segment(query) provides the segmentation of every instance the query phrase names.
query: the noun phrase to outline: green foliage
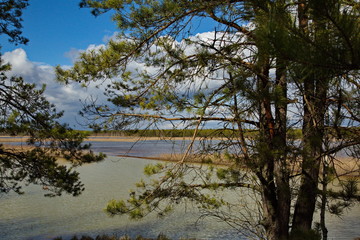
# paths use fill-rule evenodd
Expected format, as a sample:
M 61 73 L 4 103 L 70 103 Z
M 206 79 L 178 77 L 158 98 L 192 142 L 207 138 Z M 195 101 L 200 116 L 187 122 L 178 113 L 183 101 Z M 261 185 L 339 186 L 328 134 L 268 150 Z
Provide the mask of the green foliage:
M 243 179 L 243 175 L 244 175 L 241 171 L 243 170 L 236 170 L 232 168 L 225 169 L 223 168 L 218 168 L 216 173 L 219 180 L 222 180 L 229 183 L 236 182 L 241 182 Z
M 90 146 L 82 143 L 87 134 L 72 130 L 67 125 L 58 123 L 57 120 L 62 116 L 63 112 L 57 112 L 55 106 L 46 100 L 44 96 L 45 85 L 38 88 L 33 84 L 26 83 L 22 77 L 16 76 L 9 76 L 10 64 L 5 64 L 0 58 L 0 133 L 13 136 L 25 135 L 29 137 L 27 148 L 0 145 L 0 194 L 7 193 L 13 191 L 19 194 L 24 193 L 23 187 L 32 184 L 42 185 L 47 192 L 44 196 L 58 196 L 65 192 L 74 196 L 80 195 L 84 188 L 79 178 L 79 173 L 74 170 L 74 166 L 87 162 L 101 161 L 106 156 L 102 154 L 96 155 L 89 150 Z M 28 6 L 28 0 L 5 0 L 0 3 L 0 35 L 6 34 L 11 42 L 25 44 L 28 40 L 21 35 L 21 20 L 22 10 Z M 69 167 L 62 165 L 57 161 L 60 157 L 70 161 L 73 165 Z
M 129 210 L 128 209 L 126 206 L 125 202 L 121 200 L 121 201 L 120 201 L 113 200 L 109 201 L 105 210 L 105 211 L 111 215 L 115 215 L 121 213 L 125 213 Z
M 133 240 L 131 239 L 138 240 L 171 240 L 163 234 L 159 234 L 157 238 L 145 238 L 141 236 L 141 235 L 134 238 L 132 238 L 126 235 L 121 237 L 111 236 L 105 235 L 101 235 L 94 238 L 87 236 L 83 236 L 80 238 L 79 238 L 76 236 L 72 237 L 71 240 Z M 56 238 L 53 240 L 62 240 L 61 236 L 60 238 Z M 181 240 L 187 240 L 182 238 Z M 188 239 L 191 240 L 196 240 L 194 239 Z
M 0 35 L 4 34 L 9 36 L 9 41 L 18 44 L 25 44 L 29 41 L 25 37 L 21 36 L 22 32 L 21 30 L 22 26 L 22 12 L 28 5 L 28 0 L 3 0 L 0 5 Z
M 327 205 L 329 213 L 333 214 L 340 217 L 344 214 L 345 210 L 351 208 L 354 204 L 360 200 L 360 197 L 358 193 L 358 179 L 356 178 L 348 178 L 350 179 L 340 180 L 340 190 L 335 191 L 335 190 L 330 189 L 327 193 Z
M 355 198 L 353 197 L 357 197 L 359 189 L 358 186 L 358 181 L 355 177 L 354 179 L 350 179 L 344 183 L 344 185 L 343 189 L 342 194 L 345 200 L 349 200 Z
M 310 229 L 319 192 L 317 188 L 320 179 L 322 162 L 343 150 L 348 150 L 355 159 L 359 158 L 359 85 L 360 53 L 359 9 L 357 1 L 324 0 L 295 2 L 286 0 L 264 1 L 162 1 L 82 0 L 81 7 L 91 7 L 95 15 L 112 11 L 113 19 L 119 28 L 119 35 L 104 48 L 84 53 L 71 69 L 57 69 L 58 79 L 67 83 L 74 81 L 87 84 L 91 81 L 102 81 L 107 78 L 112 79 L 105 92 L 111 103 L 107 106 L 91 103 L 84 113 L 94 124 L 97 130 L 120 130 L 123 135 L 173 137 L 178 136 L 201 137 L 202 153 L 221 153 L 231 164 L 227 168 L 216 170 L 210 167 L 187 165 L 185 160 L 171 166 L 147 166 L 144 172 L 153 178 L 149 183 L 140 182 L 138 191 L 131 191 L 129 200 L 111 203 L 109 212 L 116 214 L 128 214 L 133 218 L 145 216 L 151 212 L 156 212 L 161 216 L 175 204 L 190 200 L 208 214 L 219 218 L 235 226 L 251 229 L 249 238 L 288 239 L 290 230 L 294 238 L 318 238 L 318 234 Z M 349 203 L 349 198 L 355 198 L 356 186 L 350 183 L 342 186 L 345 190 L 335 193 L 324 190 L 322 197 L 342 199 L 342 203 L 330 210 L 334 212 Z M 247 206 L 244 202 L 249 196 L 260 206 L 245 213 L 231 211 L 236 206 Z M 212 32 L 195 35 L 198 24 L 205 20 L 215 24 Z M 229 189 L 238 195 L 237 202 L 232 204 L 223 201 L 222 194 L 226 194 Z M 336 175 L 333 161 L 329 159 L 331 167 L 322 180 Z M 138 129 L 157 129 L 165 123 L 169 123 L 175 130 L 133 130 Z M 138 63 L 139 68 L 132 71 L 133 63 Z M 205 129 L 211 121 L 213 129 Z M 196 151 L 193 144 L 187 149 Z M 301 181 L 292 181 L 297 175 Z M 241 172 L 238 166 L 245 167 Z
M 159 163 L 155 165 L 150 164 L 145 167 L 144 170 L 145 175 L 150 176 L 155 175 L 153 174 L 158 174 L 160 172 L 164 169 L 164 165 L 160 163 Z
M 30 184 L 30 183 L 42 185 L 49 193 L 44 194 L 47 196 L 56 196 L 66 192 L 75 196 L 79 195 L 84 189 L 83 185 L 80 181 L 78 173 L 71 168 L 60 165 L 57 161 L 57 157 L 62 157 L 76 165 L 88 162 L 100 161 L 106 157 L 102 154 L 96 155 L 89 150 L 90 145 L 83 145 L 82 142 L 88 135 L 78 131 L 74 131 L 65 125 L 61 125 L 56 121 L 63 113 L 57 113 L 54 105 L 50 104 L 43 96 L 45 88 L 37 89 L 35 85 L 25 83 L 21 77 L 12 77 L 8 80 L 7 74 L 5 70 L 10 69 L 5 65 L 1 65 L 2 70 L 0 74 L 0 133 L 16 136 L 19 135 L 26 135 L 30 137 L 28 141 L 30 148 L 24 150 L 7 146 L 0 145 L 0 170 L 1 174 L 0 183 L 0 189 L 1 193 L 7 193 L 12 190 L 18 193 L 23 193 L 21 183 Z
M 122 136 L 143 137 L 157 137 L 161 138 L 184 137 L 193 137 L 194 135 L 195 129 L 145 129 L 147 130 L 141 129 L 131 129 L 127 130 L 112 130 L 106 131 L 92 132 L 89 134 L 94 134 L 98 136 Z M 234 130 L 230 129 L 198 129 L 196 136 L 200 138 L 231 138 L 234 134 Z M 244 130 L 244 135 L 249 138 L 254 138 L 257 134 L 254 130 Z M 301 130 L 295 130 L 293 134 L 294 138 L 299 138 L 301 135 Z

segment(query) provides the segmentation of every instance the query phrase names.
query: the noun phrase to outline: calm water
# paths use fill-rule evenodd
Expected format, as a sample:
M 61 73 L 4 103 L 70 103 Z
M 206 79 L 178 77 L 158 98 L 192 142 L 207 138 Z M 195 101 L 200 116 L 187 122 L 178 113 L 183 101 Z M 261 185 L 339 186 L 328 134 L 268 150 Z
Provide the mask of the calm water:
M 103 210 L 108 200 L 126 198 L 136 182 L 143 178 L 143 167 L 152 162 L 148 160 L 129 158 L 121 158 L 109 156 L 106 160 L 100 163 L 85 165 L 78 169 L 82 180 L 86 187 L 86 191 L 79 197 L 64 196 L 55 198 L 47 198 L 43 197 L 44 192 L 37 186 L 27 186 L 25 195 L 8 194 L 0 196 L 0 240 L 44 240 L 60 236 L 68 240 L 71 236 L 85 234 L 93 236 L 100 234 L 114 234 L 119 236 L 126 234 L 133 236 L 142 235 L 146 237 L 156 237 L 159 233 L 163 233 L 172 238 L 189 237 L 201 239 L 241 239 L 235 230 L 216 221 L 206 220 L 195 223 L 199 215 L 191 206 L 186 209 L 179 208 L 167 218 L 161 219 L 151 216 L 137 222 L 129 221 L 127 217 L 117 217 L 111 218 L 106 215 Z M 182 145 L 174 147 L 167 143 L 155 141 L 135 145 L 130 152 L 129 149 L 134 143 L 114 142 L 94 142 L 94 149 L 103 151 L 109 155 L 118 155 L 149 156 L 181 149 Z M 330 217 L 328 223 L 330 239 L 352 239 L 360 236 L 360 207 L 356 206 L 346 213 L 342 218 Z
M 187 145 L 190 141 L 189 140 L 183 141 L 175 141 L 153 140 L 148 140 L 146 141 L 142 141 L 134 143 L 135 142 L 91 142 L 93 150 L 97 152 L 102 152 L 112 156 L 123 155 L 141 157 L 154 157 L 158 156 L 162 154 L 173 153 L 180 153 L 186 149 Z

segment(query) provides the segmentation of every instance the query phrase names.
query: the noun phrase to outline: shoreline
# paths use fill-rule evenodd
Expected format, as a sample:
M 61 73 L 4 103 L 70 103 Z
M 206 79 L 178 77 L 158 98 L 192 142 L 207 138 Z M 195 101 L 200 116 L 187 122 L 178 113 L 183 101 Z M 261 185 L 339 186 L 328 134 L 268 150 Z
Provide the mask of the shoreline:
M 335 160 L 335 166 L 336 172 L 338 177 L 351 177 L 360 178 L 360 168 L 359 170 L 360 161 L 349 157 L 342 157 Z M 126 158 L 145 159 L 151 161 L 161 161 L 166 162 L 177 163 L 181 162 L 183 154 L 174 154 L 168 153 L 170 154 L 162 154 L 158 156 L 143 156 L 121 155 L 115 155 L 115 157 Z M 234 163 L 225 161 L 220 158 L 220 161 L 213 158 L 211 162 L 207 161 L 203 161 L 201 155 L 198 159 L 200 160 L 193 160 L 194 156 L 190 155 L 187 159 L 184 160 L 184 163 L 193 164 L 200 164 L 209 165 L 211 164 L 215 166 L 224 167 L 230 166 Z M 247 169 L 243 165 L 242 169 Z
M 175 137 L 171 138 L 151 137 L 137 137 L 101 136 L 91 136 L 84 141 L 86 142 L 128 142 L 149 141 L 172 141 L 191 140 L 194 138 L 188 137 Z M 335 163 L 335 167 L 339 175 L 353 176 L 358 177 L 359 173 L 360 159 L 356 159 L 349 157 L 339 157 Z M 181 161 L 184 155 L 169 152 L 165 154 L 144 156 L 137 156 L 122 154 L 118 155 L 112 154 L 114 155 L 109 154 L 107 155 L 123 158 L 147 159 L 148 160 L 170 162 L 176 163 Z M 189 155 L 184 162 L 194 164 L 211 164 L 219 166 L 230 166 L 232 163 L 218 157 L 217 158 L 211 155 L 207 156 L 205 155 L 199 156 L 193 155 Z M 13 137 L 15 136 L 0 136 L 0 144 L 6 148 L 29 150 L 34 147 L 26 144 L 14 145 L 11 143 L 24 143 L 28 140 L 28 136 Z M 198 140 L 203 139 L 198 137 L 194 140 Z M 218 138 L 214 138 L 213 140 L 220 139 Z M 204 159 L 208 159 L 205 162 Z
M 125 136 L 121 137 L 117 136 L 88 136 L 90 137 L 84 139 L 84 142 L 97 142 L 95 141 L 102 142 L 128 142 L 149 141 L 168 141 L 187 140 L 191 140 L 194 138 L 190 137 L 147 137 Z M 30 138 L 27 136 L 18 136 L 20 137 L 12 136 L 0 136 L 0 143 L 13 142 L 25 142 Z M 199 140 L 204 139 L 203 137 L 196 137 L 195 140 Z M 221 140 L 221 138 L 211 138 L 211 140 Z

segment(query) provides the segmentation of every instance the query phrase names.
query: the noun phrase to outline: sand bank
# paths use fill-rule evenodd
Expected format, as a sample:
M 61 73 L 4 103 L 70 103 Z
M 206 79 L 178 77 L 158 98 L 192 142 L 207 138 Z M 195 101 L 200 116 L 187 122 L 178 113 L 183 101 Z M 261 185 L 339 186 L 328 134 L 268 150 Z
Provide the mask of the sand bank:
M 89 137 L 85 139 L 85 141 L 89 141 L 96 142 L 96 141 L 101 142 L 128 142 L 147 141 L 157 141 L 164 140 L 168 141 L 187 140 L 192 140 L 192 138 L 190 137 L 129 137 L 109 136 L 89 136 Z M 0 136 L 0 143 L 24 142 L 25 142 L 30 138 L 27 136 L 18 137 L 10 136 Z M 200 140 L 202 138 L 195 138 L 196 140 Z
M 85 140 L 91 142 L 127 142 L 148 141 L 154 141 L 167 140 L 171 141 L 176 140 L 190 140 L 193 138 L 184 138 L 180 137 L 172 138 L 148 137 L 130 137 L 108 136 L 91 136 Z M 356 159 L 348 157 L 342 157 L 337 159 L 334 163 L 336 170 L 339 175 L 360 176 L 360 159 Z M 28 150 L 34 147 L 25 144 L 28 139 L 28 137 L 24 136 L 20 137 L 6 136 L 0 136 L 0 143 L 2 143 L 5 148 L 10 148 L 18 150 Z M 144 156 L 116 155 L 119 157 L 140 158 L 144 159 L 165 161 L 174 162 L 180 162 L 183 158 L 183 154 L 177 154 L 170 153 L 153 156 Z M 210 159 L 213 164 L 226 166 L 232 164 L 221 158 L 216 158 L 212 156 L 206 156 L 206 162 Z M 196 156 L 195 155 L 187 157 L 186 162 L 191 163 L 203 163 L 204 156 Z M 16 142 L 22 142 L 25 143 L 21 145 L 11 145 Z

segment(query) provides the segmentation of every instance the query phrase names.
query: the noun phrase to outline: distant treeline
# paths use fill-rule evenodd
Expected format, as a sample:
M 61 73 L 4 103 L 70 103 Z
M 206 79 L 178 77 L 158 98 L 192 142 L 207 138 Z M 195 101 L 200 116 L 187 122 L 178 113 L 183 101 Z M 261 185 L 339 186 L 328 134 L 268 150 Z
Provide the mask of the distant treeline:
M 194 135 L 195 129 L 148 129 L 144 130 L 140 129 L 134 130 L 128 130 L 110 131 L 95 133 L 90 135 L 109 136 L 126 136 L 147 137 L 191 137 Z M 225 129 L 227 130 L 221 129 L 222 130 L 216 129 L 202 129 L 197 132 L 196 137 L 229 137 L 234 136 L 235 132 L 231 130 Z M 247 134 L 250 134 L 251 131 L 247 131 Z
M 94 136 L 135 137 L 162 137 L 166 138 L 177 137 L 193 137 L 194 135 L 195 129 L 136 129 L 132 130 L 120 130 L 102 131 L 96 132 L 90 131 L 78 130 L 78 132 L 85 133 Z M 239 132 L 235 129 L 199 129 L 196 135 L 197 137 L 206 138 L 234 138 L 239 137 Z M 346 127 L 336 128 L 329 127 L 326 129 L 331 131 L 328 132 L 332 135 L 342 139 L 351 138 L 360 134 L 360 127 Z M 302 129 L 288 129 L 288 139 L 298 139 L 302 138 Z M 244 137 L 249 138 L 255 138 L 259 131 L 247 129 L 249 130 L 244 130 Z M 6 132 L 0 132 L 0 136 L 9 136 L 13 135 Z M 29 135 L 26 133 L 18 133 L 15 137 L 25 136 Z
M 93 238 L 89 236 L 83 236 L 78 238 L 77 236 L 72 237 L 70 240 L 169 240 L 171 239 L 162 234 L 161 234 L 156 238 L 145 238 L 141 236 L 137 236 L 136 238 L 132 238 L 126 235 L 121 237 L 104 235 L 96 236 L 98 237 Z M 60 237 L 56 237 L 58 238 L 52 239 L 55 240 L 64 240 Z M 192 238 L 188 240 L 197 240 L 194 238 Z M 185 238 L 181 238 L 181 239 L 186 240 Z
M 145 130 L 139 129 L 134 130 L 123 130 L 95 132 L 88 132 L 93 136 L 117 136 L 132 137 L 130 136 L 139 137 L 193 137 L 194 135 L 195 129 L 150 129 Z M 238 130 L 224 129 L 202 129 L 197 132 L 196 136 L 205 138 L 234 138 L 239 136 Z M 301 129 L 297 129 L 289 131 L 289 138 L 301 138 L 302 134 Z M 244 137 L 249 138 L 255 137 L 257 135 L 257 131 L 253 130 L 244 130 Z

